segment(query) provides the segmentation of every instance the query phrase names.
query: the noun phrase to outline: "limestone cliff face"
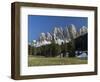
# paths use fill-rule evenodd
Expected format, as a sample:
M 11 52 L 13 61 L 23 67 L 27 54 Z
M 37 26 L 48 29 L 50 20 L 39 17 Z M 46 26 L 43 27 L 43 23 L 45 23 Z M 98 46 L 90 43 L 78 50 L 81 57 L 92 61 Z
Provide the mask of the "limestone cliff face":
M 34 39 L 33 42 L 37 48 L 38 47 L 44 45 L 51 44 L 53 40 L 56 44 L 62 45 L 61 44 L 63 43 L 61 42 L 66 43 L 67 43 L 73 39 L 74 39 L 87 33 L 88 32 L 87 27 L 83 26 L 82 27 L 82 28 L 78 29 L 80 30 L 77 30 L 75 25 L 74 24 L 70 24 L 72 25 L 66 26 L 63 30 L 62 27 L 54 27 L 53 31 L 45 33 L 41 33 L 39 39 L 38 40 L 34 42 Z
M 87 27 L 83 26 L 82 27 L 80 30 L 80 35 L 82 35 L 86 34 L 88 30 L 87 31 Z

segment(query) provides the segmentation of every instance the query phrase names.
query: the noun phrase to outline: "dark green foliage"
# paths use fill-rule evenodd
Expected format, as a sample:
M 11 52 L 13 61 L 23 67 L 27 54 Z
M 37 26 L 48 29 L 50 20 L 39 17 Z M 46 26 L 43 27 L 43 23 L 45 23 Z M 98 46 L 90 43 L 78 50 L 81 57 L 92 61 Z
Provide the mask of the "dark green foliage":
M 61 54 L 62 52 L 64 58 L 66 56 L 66 52 L 70 52 L 69 53 L 72 54 L 71 51 L 73 51 L 73 48 L 71 42 L 67 43 L 65 43 L 61 45 L 59 45 L 54 43 L 47 45 L 46 45 L 39 47 L 29 47 L 29 54 L 32 55 L 42 56 L 49 57 L 55 57 Z
M 63 57 L 67 56 L 66 55 L 67 49 L 67 43 L 62 43 L 61 47 L 60 45 L 61 49 L 61 52 Z
M 68 57 L 69 56 L 70 57 L 75 57 L 75 48 L 74 41 L 72 41 L 67 44 L 67 49 L 69 53 Z
M 88 43 L 88 34 L 86 34 L 84 35 L 79 37 L 75 39 L 75 49 L 81 51 L 87 51 Z
M 28 54 L 30 55 L 43 56 L 48 57 L 52 57 L 61 56 L 61 54 L 63 54 L 62 57 L 65 57 L 67 52 L 68 54 L 68 56 L 71 57 L 75 57 L 75 51 L 77 50 L 81 51 L 79 50 L 83 51 L 87 51 L 87 34 L 82 36 L 81 36 L 75 39 L 73 39 L 68 43 L 62 43 L 62 45 L 60 45 L 56 44 L 53 40 L 52 43 L 53 44 L 44 45 L 40 47 L 34 47 L 30 45 L 28 45 Z
M 61 50 L 59 45 L 54 43 L 48 45 L 46 45 L 39 47 L 29 47 L 29 53 L 28 51 L 29 55 L 31 53 L 31 55 L 35 55 L 49 57 L 54 57 L 60 54 Z M 30 51 L 31 49 L 31 52 Z
M 31 45 L 28 45 L 28 54 L 31 55 L 32 55 L 33 50 L 32 49 Z
M 51 49 L 52 57 L 54 57 L 60 54 L 61 50 L 59 45 L 54 43 L 52 43 L 50 47 Z

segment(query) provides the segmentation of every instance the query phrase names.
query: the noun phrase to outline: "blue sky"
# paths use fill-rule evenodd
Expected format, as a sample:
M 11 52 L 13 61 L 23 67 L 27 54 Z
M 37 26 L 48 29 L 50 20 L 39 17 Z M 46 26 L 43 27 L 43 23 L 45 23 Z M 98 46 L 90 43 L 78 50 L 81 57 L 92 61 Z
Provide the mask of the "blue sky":
M 82 27 L 82 26 L 86 26 L 87 28 L 88 24 L 88 18 L 86 17 L 68 17 L 54 16 L 48 16 L 34 15 L 28 15 L 28 42 L 31 42 L 33 40 L 37 40 L 39 38 L 40 34 L 40 33 L 45 32 L 43 33 L 52 32 L 53 28 L 55 27 L 59 27 L 66 28 L 64 27 L 71 25 L 69 24 L 74 24 L 77 28 L 78 29 Z

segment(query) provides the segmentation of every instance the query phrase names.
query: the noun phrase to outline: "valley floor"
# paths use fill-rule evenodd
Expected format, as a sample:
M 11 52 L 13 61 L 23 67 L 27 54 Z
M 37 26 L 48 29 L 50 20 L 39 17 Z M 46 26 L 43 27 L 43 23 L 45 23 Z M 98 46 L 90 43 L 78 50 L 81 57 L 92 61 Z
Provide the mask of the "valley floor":
M 80 59 L 75 57 L 73 58 L 66 57 L 62 58 L 58 57 L 47 57 L 39 56 L 35 56 L 29 55 L 28 58 L 28 66 L 42 66 L 55 65 L 69 65 L 82 64 L 87 64 L 88 63 L 87 59 Z

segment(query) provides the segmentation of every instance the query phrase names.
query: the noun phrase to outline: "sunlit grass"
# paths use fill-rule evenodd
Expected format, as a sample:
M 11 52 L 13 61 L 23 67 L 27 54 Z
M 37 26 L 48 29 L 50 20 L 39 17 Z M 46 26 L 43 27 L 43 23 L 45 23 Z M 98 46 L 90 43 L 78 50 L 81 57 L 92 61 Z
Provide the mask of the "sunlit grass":
M 71 58 L 65 57 L 66 58 L 54 57 L 50 57 L 36 56 L 28 56 L 28 66 L 41 66 L 54 65 L 66 65 L 79 64 L 87 64 L 87 60 L 85 58 L 84 60 L 76 58 L 76 57 Z

